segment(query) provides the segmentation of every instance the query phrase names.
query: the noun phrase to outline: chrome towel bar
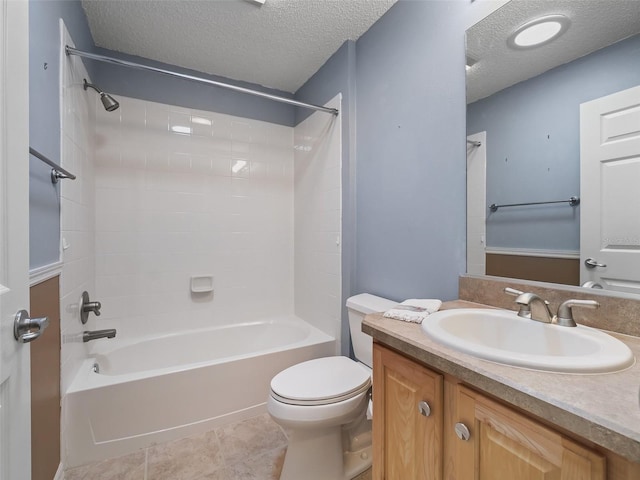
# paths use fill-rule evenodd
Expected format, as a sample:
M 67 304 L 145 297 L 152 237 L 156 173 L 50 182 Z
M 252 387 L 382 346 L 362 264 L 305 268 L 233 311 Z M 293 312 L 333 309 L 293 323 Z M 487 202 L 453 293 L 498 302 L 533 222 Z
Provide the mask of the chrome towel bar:
M 508 207 L 524 206 L 535 205 L 552 204 L 563 203 L 569 203 L 570 206 L 574 206 L 579 205 L 580 201 L 579 197 L 573 196 L 566 200 L 553 201 L 539 202 L 530 202 L 526 203 L 510 204 L 498 205 L 494 203 L 489 206 L 490 212 L 496 212 L 499 208 Z
M 29 153 L 43 162 L 52 167 L 51 174 L 51 180 L 53 184 L 57 183 L 59 179 L 68 179 L 75 180 L 76 176 L 60 166 L 42 154 L 31 147 L 29 147 Z

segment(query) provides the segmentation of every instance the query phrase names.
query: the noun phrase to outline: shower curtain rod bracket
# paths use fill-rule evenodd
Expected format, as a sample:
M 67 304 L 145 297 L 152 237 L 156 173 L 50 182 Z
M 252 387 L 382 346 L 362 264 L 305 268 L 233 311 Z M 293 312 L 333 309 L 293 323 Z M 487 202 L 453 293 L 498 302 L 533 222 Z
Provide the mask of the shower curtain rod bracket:
M 67 56 L 73 55 L 89 59 L 140 70 L 149 71 L 188 80 L 206 84 L 242 93 L 244 93 L 279 102 L 295 106 L 338 115 L 340 110 L 312 104 L 306 103 L 291 99 L 225 83 L 204 78 L 172 71 L 106 56 L 82 51 L 65 44 L 65 52 Z

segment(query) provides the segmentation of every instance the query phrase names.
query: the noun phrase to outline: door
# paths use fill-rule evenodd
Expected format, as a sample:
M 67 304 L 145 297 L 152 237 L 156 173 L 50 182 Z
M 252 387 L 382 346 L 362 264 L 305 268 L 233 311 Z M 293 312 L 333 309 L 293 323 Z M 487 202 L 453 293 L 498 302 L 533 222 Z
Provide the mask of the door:
M 640 177 L 640 87 L 634 87 L 581 105 L 580 111 L 581 129 L 581 200 L 580 239 L 581 284 L 590 281 L 598 282 L 606 289 L 636 293 L 640 293 L 640 225 L 638 219 L 640 212 L 640 189 L 637 184 Z
M 18 310 L 28 308 L 28 114 L 28 4 L 26 0 L 0 0 L 0 480 L 30 480 L 30 380 L 29 345 L 16 342 L 13 332 L 14 320 Z

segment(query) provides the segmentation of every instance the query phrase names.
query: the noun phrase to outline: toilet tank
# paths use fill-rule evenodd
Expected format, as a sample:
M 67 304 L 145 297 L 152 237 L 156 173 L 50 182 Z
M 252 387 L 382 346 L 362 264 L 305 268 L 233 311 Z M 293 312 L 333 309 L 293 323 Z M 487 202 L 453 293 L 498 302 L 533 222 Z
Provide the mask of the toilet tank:
M 361 325 L 365 315 L 378 312 L 383 312 L 398 304 L 397 302 L 370 294 L 365 293 L 353 296 L 347 299 L 346 305 L 348 309 L 348 313 L 352 345 L 356 359 L 361 362 L 372 368 L 372 337 L 366 334 L 361 331 Z

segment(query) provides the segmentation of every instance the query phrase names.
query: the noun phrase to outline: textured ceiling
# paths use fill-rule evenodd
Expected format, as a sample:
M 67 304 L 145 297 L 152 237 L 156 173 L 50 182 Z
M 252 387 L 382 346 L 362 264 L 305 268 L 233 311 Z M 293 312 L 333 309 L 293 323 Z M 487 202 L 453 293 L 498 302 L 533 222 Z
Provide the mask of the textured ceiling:
M 512 0 L 467 31 L 467 55 L 477 61 L 467 73 L 467 99 L 469 103 L 488 96 L 498 91 L 621 40 L 640 32 L 640 0 Z M 550 43 L 537 48 L 517 51 L 507 48 L 506 40 L 515 29 L 533 19 L 549 14 L 563 14 L 571 19 L 571 26 L 562 36 Z M 628 61 L 638 62 L 637 58 Z
M 245 81 L 293 93 L 310 78 L 347 39 L 356 40 L 394 4 L 396 0 L 268 0 L 264 5 L 245 0 L 83 0 L 82 4 L 86 12 L 95 44 L 101 47 L 232 79 Z

